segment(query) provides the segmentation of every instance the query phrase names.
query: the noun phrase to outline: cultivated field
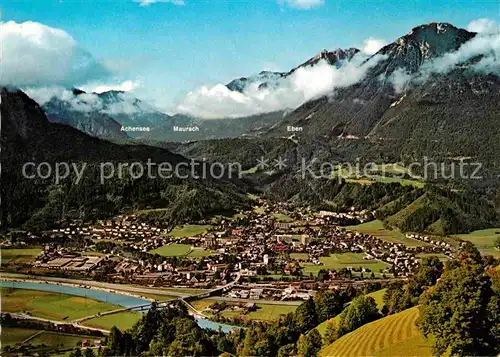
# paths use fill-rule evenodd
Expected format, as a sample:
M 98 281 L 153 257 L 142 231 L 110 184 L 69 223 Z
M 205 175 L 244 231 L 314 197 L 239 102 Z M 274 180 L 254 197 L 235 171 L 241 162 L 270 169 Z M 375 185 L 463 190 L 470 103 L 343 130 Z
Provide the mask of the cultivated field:
M 500 256 L 500 251 L 495 248 L 495 242 L 498 236 L 500 238 L 500 228 L 493 228 L 491 229 L 480 230 L 474 231 L 468 234 L 458 235 L 459 238 L 465 240 L 472 242 L 478 249 L 481 253 L 495 255 L 498 259 Z
M 2 304 L 2 311 L 17 313 L 24 312 L 28 312 L 34 316 L 54 320 L 72 320 L 102 312 L 121 308 L 118 306 L 82 297 L 68 295 L 51 292 L 8 288 L 1 288 Z
M 339 253 L 337 254 L 333 254 L 328 257 L 320 257 L 320 261 L 324 265 L 315 265 L 311 263 L 304 263 L 300 264 L 304 267 L 304 274 L 310 274 L 317 275 L 321 269 L 330 269 L 339 270 L 350 267 L 353 268 L 364 268 L 369 269 L 376 274 L 380 274 L 380 270 L 390 267 L 390 265 L 379 260 L 367 260 L 363 259 L 364 255 L 363 253 Z M 369 272 L 364 274 L 370 274 Z
M 88 320 L 83 322 L 83 325 L 91 327 L 110 330 L 114 325 L 122 331 L 131 328 L 135 323 L 141 319 L 142 314 L 134 312 L 121 312 L 115 314 L 103 316 Z
M 1 258 L 1 266 L 9 263 L 27 263 L 34 262 L 37 255 L 41 252 L 41 248 L 29 248 L 25 249 L 2 249 L 0 254 Z
M 404 244 L 408 246 L 421 246 L 426 245 L 426 243 L 413 239 L 408 238 L 402 233 L 398 230 L 390 230 L 383 227 L 383 223 L 379 220 L 375 220 L 357 225 L 351 226 L 346 227 L 346 229 L 372 235 L 382 240 L 390 242 L 400 243 Z
M 185 244 L 172 243 L 174 244 L 168 244 L 156 249 L 150 251 L 150 253 L 157 254 L 168 257 L 181 257 L 198 258 L 207 256 L 212 255 L 212 252 L 206 250 L 201 248 L 193 248 L 191 245 Z
M 320 355 L 324 357 L 329 356 L 428 356 L 432 356 L 430 344 L 420 333 L 415 323 L 419 315 L 418 307 L 414 307 L 397 314 L 387 316 L 381 319 L 365 325 L 342 337 L 322 350 Z

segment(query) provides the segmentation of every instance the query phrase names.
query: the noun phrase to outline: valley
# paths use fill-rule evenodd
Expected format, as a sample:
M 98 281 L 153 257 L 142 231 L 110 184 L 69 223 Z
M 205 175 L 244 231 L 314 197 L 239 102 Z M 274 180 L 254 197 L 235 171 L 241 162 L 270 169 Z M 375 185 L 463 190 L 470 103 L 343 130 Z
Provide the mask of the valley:
M 176 10 L 193 11 L 207 6 L 190 1 L 135 0 L 106 9 L 109 4 L 96 4 L 91 13 L 108 16 L 82 36 L 89 24 L 66 22 L 62 29 L 29 20 L 1 22 L 2 64 L 8 69 L 0 73 L 1 146 L 0 237 L 1 355 L 42 357 L 171 356 L 483 356 L 500 354 L 500 96 L 499 33 L 497 21 L 483 18 L 464 26 L 465 10 L 457 7 L 457 23 L 429 22 L 408 4 L 401 4 L 413 18 L 396 8 L 385 26 L 373 22 L 377 16 L 351 17 L 363 10 L 352 9 L 334 23 L 321 16 L 307 18 L 301 11 L 317 11 L 331 1 L 276 1 L 284 20 L 263 21 L 269 8 L 246 12 L 221 28 L 225 16 L 209 15 L 187 27 L 179 19 L 193 21 Z M 260 26 L 255 37 L 241 32 L 250 17 Z M 258 3 L 210 4 L 218 12 Z M 101 59 L 82 47 L 66 30 L 78 33 Z M 311 53 L 320 41 L 344 47 Z M 360 26 L 385 38 L 359 38 Z M 150 12 L 170 5 L 172 12 Z M 335 13 L 354 4 L 338 4 Z M 128 23 L 126 34 L 122 32 L 121 21 Z M 61 3 L 59 10 L 77 5 Z M 119 22 L 112 15 L 124 11 Z M 127 12 L 132 5 L 142 12 Z M 288 32 L 299 24 L 302 31 Z M 280 57 L 280 64 L 268 62 Z

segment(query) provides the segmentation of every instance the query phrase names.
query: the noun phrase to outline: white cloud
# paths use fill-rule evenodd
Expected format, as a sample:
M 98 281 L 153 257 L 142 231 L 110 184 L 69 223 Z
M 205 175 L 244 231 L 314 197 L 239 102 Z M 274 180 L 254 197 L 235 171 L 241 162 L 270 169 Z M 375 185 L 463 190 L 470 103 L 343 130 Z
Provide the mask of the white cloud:
M 118 93 L 112 101 L 104 101 L 103 98 L 95 93 L 84 93 L 76 95 L 70 90 L 59 86 L 50 86 L 48 87 L 32 87 L 23 89 L 26 94 L 42 106 L 54 98 L 61 100 L 67 105 L 69 110 L 85 113 L 95 111 L 100 111 L 110 115 L 129 114 L 156 112 L 155 108 L 144 102 L 138 102 L 134 96 L 128 93 Z
M 286 109 L 290 108 L 294 109 L 309 100 L 330 94 L 334 89 L 351 85 L 362 79 L 365 75 L 367 70 L 376 64 L 383 56 L 376 56 L 365 63 L 361 64 L 365 56 L 357 56 L 339 68 L 330 65 L 324 60 L 313 66 L 299 68 L 290 76 L 278 82 L 276 87 L 262 89 L 258 89 L 260 83 L 253 83 L 246 88 L 243 93 L 229 90 L 224 84 L 218 84 L 212 87 L 204 86 L 189 93 L 185 96 L 177 107 L 178 112 L 190 115 L 209 119 L 214 118 L 233 118 Z
M 450 52 L 429 62 L 423 64 L 421 68 L 421 74 L 425 79 L 434 73 L 445 73 L 449 72 L 458 66 L 478 56 L 482 55 L 482 59 L 478 62 L 471 65 L 470 68 L 481 73 L 489 73 L 494 72 L 500 75 L 500 33 L 487 35 L 478 35 L 465 43 L 456 51 Z
M 482 19 L 478 19 L 471 21 L 467 27 L 467 31 L 475 32 L 483 34 L 491 34 L 499 31 L 499 26 L 494 20 L 486 18 L 480 18 Z
M 282 5 L 286 5 L 293 8 L 301 9 L 305 9 L 305 10 L 317 7 L 324 5 L 325 1 L 326 0 L 277 0 L 278 4 Z
M 120 83 L 114 84 L 105 84 L 99 83 L 95 84 L 87 84 L 81 88 L 89 92 L 101 93 L 114 90 L 114 91 L 118 91 L 129 92 L 134 90 L 142 86 L 142 82 L 139 80 L 127 80 Z
M 396 91 L 401 91 L 410 82 L 418 85 L 426 81 L 436 74 L 446 74 L 458 68 L 466 68 L 479 74 L 494 74 L 500 77 L 500 31 L 495 34 L 479 34 L 463 44 L 458 50 L 449 52 L 437 58 L 423 63 L 418 72 L 410 76 L 402 70 L 397 70 L 388 78 L 393 84 Z
M 69 34 L 62 30 L 31 21 L 20 23 L 10 22 L 0 22 L 0 59 L 1 63 L 0 74 L 0 83 L 4 85 L 24 86 L 29 85 L 52 85 L 56 84 L 73 85 L 86 82 L 86 80 L 106 77 L 109 73 L 106 67 L 93 58 L 91 54 L 81 48 L 78 44 Z
M 174 5 L 185 5 L 185 1 L 183 0 L 133 0 L 134 2 L 139 3 L 141 7 L 145 7 L 155 3 L 170 3 Z
M 399 68 L 393 72 L 389 77 L 389 80 L 393 85 L 396 92 L 399 93 L 403 91 L 411 80 L 412 78 L 413 77 L 404 70 L 400 68 Z
M 369 37 L 368 39 L 364 40 L 362 51 L 366 54 L 371 55 L 375 54 L 379 50 L 388 43 L 387 42 L 387 41 L 380 39 Z

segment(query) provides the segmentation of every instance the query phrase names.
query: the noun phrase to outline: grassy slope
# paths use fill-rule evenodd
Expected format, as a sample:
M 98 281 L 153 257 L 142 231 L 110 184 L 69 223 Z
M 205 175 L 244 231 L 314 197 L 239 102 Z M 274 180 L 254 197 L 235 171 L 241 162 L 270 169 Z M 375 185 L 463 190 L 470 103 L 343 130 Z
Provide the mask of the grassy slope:
M 71 320 L 102 312 L 120 308 L 119 306 L 93 300 L 82 297 L 60 294 L 51 292 L 8 288 L 1 288 L 2 302 L 2 310 L 9 312 L 18 312 L 29 311 L 33 316 L 55 320 Z
M 420 333 L 415 324 L 418 317 L 418 307 L 414 307 L 394 315 L 390 315 L 381 319 L 365 325 L 342 337 L 321 351 L 321 356 L 396 356 L 432 356 L 430 344 Z

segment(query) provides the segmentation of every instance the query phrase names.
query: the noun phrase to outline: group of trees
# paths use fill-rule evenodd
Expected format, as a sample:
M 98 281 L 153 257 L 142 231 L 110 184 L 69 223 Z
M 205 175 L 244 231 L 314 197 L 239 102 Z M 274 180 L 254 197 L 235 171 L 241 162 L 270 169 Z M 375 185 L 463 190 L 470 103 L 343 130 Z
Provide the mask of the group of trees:
M 348 307 L 344 309 L 340 315 L 338 326 L 333 320 L 328 322 L 323 342 L 325 345 L 329 345 L 342 336 L 360 327 L 365 324 L 373 321 L 381 317 L 379 310 L 375 301 L 373 298 L 365 295 L 360 295 L 354 299 Z
M 423 258 L 418 271 L 409 279 L 407 283 L 397 282 L 390 284 L 387 288 L 383 298 L 384 306 L 382 310 L 383 314 L 392 314 L 397 313 L 414 306 L 418 304 L 421 294 L 427 289 L 435 284 L 441 275 L 443 270 L 443 263 L 435 256 Z
M 474 355 L 478 356 L 497 355 L 500 351 L 500 274 L 497 267 L 487 271 L 483 258 L 472 245 L 467 245 L 458 258 L 448 263 L 438 283 L 423 293 L 419 306 L 420 312 L 419 326 L 424 336 L 433 336 L 435 341 L 433 346 L 436 354 L 447 353 L 460 356 Z

